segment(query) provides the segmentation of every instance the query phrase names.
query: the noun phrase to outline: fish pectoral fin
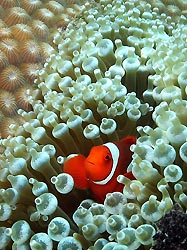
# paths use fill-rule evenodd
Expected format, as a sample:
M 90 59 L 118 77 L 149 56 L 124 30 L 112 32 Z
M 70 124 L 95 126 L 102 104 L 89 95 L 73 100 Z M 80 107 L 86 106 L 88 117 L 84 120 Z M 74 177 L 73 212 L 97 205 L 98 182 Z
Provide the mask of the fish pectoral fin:
M 85 161 L 86 157 L 82 155 L 77 155 L 75 156 L 70 158 L 65 161 L 63 171 L 64 173 L 68 173 L 69 174 L 73 177 L 75 186 L 76 187 L 80 189 L 88 189 L 89 187 L 89 183 L 86 176 L 85 165 Z

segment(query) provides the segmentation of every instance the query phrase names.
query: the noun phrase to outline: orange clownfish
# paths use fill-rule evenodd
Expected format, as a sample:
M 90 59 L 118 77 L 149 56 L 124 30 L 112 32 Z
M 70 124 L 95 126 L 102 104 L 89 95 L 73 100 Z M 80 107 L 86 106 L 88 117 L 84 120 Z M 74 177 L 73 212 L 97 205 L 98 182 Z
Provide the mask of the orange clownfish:
M 90 189 L 94 197 L 97 202 L 103 202 L 107 193 L 113 192 L 117 191 L 122 192 L 124 185 L 117 182 L 118 175 L 123 175 L 131 179 L 135 179 L 132 172 L 126 172 L 127 168 L 131 161 L 132 157 L 132 153 L 130 150 L 130 146 L 136 142 L 136 138 L 133 136 L 128 136 L 117 142 L 109 142 L 102 145 L 92 147 L 88 156 L 78 155 L 74 156 L 66 161 L 64 165 L 64 172 L 69 174 L 73 177 L 74 181 L 76 187 L 80 189 Z

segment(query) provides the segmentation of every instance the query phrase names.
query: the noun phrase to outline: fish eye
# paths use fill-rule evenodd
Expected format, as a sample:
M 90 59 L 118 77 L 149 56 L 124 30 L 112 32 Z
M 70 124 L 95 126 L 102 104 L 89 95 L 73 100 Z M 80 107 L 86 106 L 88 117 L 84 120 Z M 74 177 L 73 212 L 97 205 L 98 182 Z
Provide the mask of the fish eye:
M 107 154 L 105 157 L 105 160 L 108 161 L 111 159 L 111 156 Z

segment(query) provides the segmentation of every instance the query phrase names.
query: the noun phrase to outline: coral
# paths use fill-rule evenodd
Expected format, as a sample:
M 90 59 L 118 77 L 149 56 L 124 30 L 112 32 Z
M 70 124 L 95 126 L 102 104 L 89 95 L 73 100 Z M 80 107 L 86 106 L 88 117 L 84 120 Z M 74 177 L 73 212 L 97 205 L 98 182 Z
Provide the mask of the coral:
M 18 88 L 23 85 L 25 81 L 24 77 L 22 73 L 19 69 L 19 68 L 13 65 L 10 65 L 4 69 L 1 73 L 0 78 L 0 88 L 1 88 L 8 91 L 13 92 Z
M 171 248 L 175 250 L 182 250 L 186 249 L 187 245 L 187 229 L 186 227 L 187 217 L 186 213 L 182 210 L 180 206 L 176 205 L 175 205 L 173 209 L 169 212 L 157 223 L 158 231 L 154 236 L 153 239 L 154 239 L 156 243 L 153 247 L 153 249 L 157 250 L 162 249 L 166 249 Z
M 87 249 L 91 250 L 124 249 L 150 249 L 154 243 L 153 238 L 159 235 L 158 226 L 177 202 L 186 211 L 187 205 L 186 164 L 187 160 L 186 81 L 185 65 L 186 45 L 186 17 L 182 15 L 173 19 L 165 13 L 173 13 L 171 1 L 150 1 L 152 5 L 144 1 L 101 0 L 72 7 L 65 3 L 63 7 L 66 12 L 58 14 L 58 4 L 54 0 L 43 4 L 36 10 L 30 9 L 32 20 L 40 14 L 45 25 L 43 26 L 44 34 L 38 30 L 38 42 L 44 64 L 38 72 L 39 62 L 33 63 L 28 62 L 23 64 L 22 57 L 18 63 L 25 77 L 37 88 L 33 90 L 34 94 L 28 98 L 33 110 L 27 112 L 22 109 L 17 111 L 20 119 L 18 123 L 8 125 L 9 137 L 0 140 L 0 249 L 30 248 L 35 249 Z M 91 147 L 109 141 L 118 140 L 128 134 L 137 135 L 137 144 L 130 146 L 134 156 L 128 168 L 132 172 L 136 179 L 132 181 L 121 175 L 117 180 L 125 186 L 122 193 L 116 192 L 107 194 L 103 205 L 90 199 L 89 192 L 75 189 L 72 177 L 63 172 L 63 164 L 69 155 L 75 153 L 87 154 Z M 7 104 L 11 92 L 0 91 L 8 96 L 2 103 L 2 112 L 6 104 L 12 109 L 10 103 L 17 110 L 15 97 L 11 95 L 12 101 Z M 50 18 L 47 20 L 44 11 L 47 7 Z M 69 22 L 69 16 L 74 16 L 73 22 Z M 33 21 L 26 24 L 32 29 Z M 6 68 L 6 62 L 2 67 L 3 72 Z M 176 9 L 181 8 L 177 1 Z M 161 230 L 167 230 L 167 224 Z M 33 1 L 40 6 L 40 1 Z M 3 51 L 9 60 L 10 56 Z M 27 2 L 22 1 L 22 7 Z M 50 29 L 56 25 L 56 30 Z M 54 44 L 48 45 L 51 40 Z M 28 84 L 24 83 L 23 89 Z
M 17 108 L 17 106 L 14 95 L 11 93 L 5 90 L 2 90 L 0 94 L 0 109 L 3 113 L 3 114 L 11 116 L 15 114 L 16 114 Z
M 21 71 L 26 79 L 26 81 L 30 84 L 34 84 L 34 81 L 37 77 L 39 70 L 40 68 L 41 70 L 42 65 L 38 63 L 25 63 L 21 64 L 19 68 L 20 68 Z
M 17 6 L 17 4 L 16 0 L 1 0 L 1 3 L 2 7 L 6 9 L 9 8 Z
M 8 38 L 12 38 L 13 36 L 13 35 L 10 28 L 8 27 L 4 27 L 0 29 L 0 33 L 1 31 L 0 36 L 0 40 Z
M 37 10 L 36 11 L 34 14 L 34 18 L 39 20 L 43 22 L 48 26 L 50 26 L 54 24 L 55 20 L 55 16 L 53 12 L 46 8 L 41 8 Z
M 57 53 L 54 47 L 53 47 L 49 44 L 45 42 L 41 42 L 40 45 L 42 58 L 43 60 L 42 59 L 42 64 L 49 58 L 51 54 L 55 54 Z
M 53 12 L 53 13 L 57 15 L 63 12 L 64 10 L 64 6 L 59 3 L 56 1 L 49 1 L 46 5 L 47 9 L 48 9 Z
M 11 28 L 12 34 L 15 39 L 22 42 L 22 41 L 27 40 L 35 38 L 34 37 L 32 33 L 32 29 L 27 25 L 22 23 L 14 25 Z
M 19 46 L 17 41 L 16 40 L 7 38 L 8 39 L 3 39 L 0 43 L 0 47 L 2 52 L 4 52 L 9 61 L 10 64 L 18 64 L 20 61 L 20 56 L 21 56 L 19 52 Z
M 20 1 L 20 5 L 23 9 L 27 10 L 26 11 L 29 15 L 33 14 L 33 12 L 42 6 L 42 2 L 39 0 L 20 0 L 19 3 Z
M 6 67 L 9 63 L 8 59 L 4 52 L 0 51 L 0 71 L 2 71 L 2 69 Z
M 72 19 L 71 15 L 65 14 L 65 10 L 64 5 L 65 3 L 53 1 L 47 1 L 43 2 L 38 0 L 30 1 L 20 0 L 16 1 L 12 0 L 5 1 L 1 0 L 0 4 L 0 67 L 1 81 L 0 88 L 12 92 L 18 92 L 19 86 L 31 84 L 33 88 L 37 88 L 36 84 L 33 83 L 37 75 L 37 71 L 45 62 L 50 55 L 55 53 L 55 46 L 52 47 L 52 37 L 58 27 L 63 28 L 63 23 L 61 23 L 63 12 L 66 17 L 66 25 Z M 23 79 L 15 79 L 15 81 L 10 84 L 10 78 L 7 74 L 10 76 L 10 68 L 12 73 L 14 68 L 14 74 L 19 75 Z M 81 8 L 74 4 L 71 4 L 67 7 L 74 9 L 74 13 L 80 13 Z M 29 111 L 31 108 L 31 104 L 25 105 L 16 104 L 21 108 L 23 108 L 29 105 Z M 39 17 L 37 13 L 43 15 L 45 23 L 39 20 L 42 16 Z M 11 113 L 9 112 L 5 114 L 9 117 Z M 52 19 L 50 21 L 49 19 L 51 15 Z M 19 93 L 22 93 L 21 88 Z M 22 77 L 24 73 L 25 78 Z M 17 101 L 20 98 L 16 98 Z M 31 99 L 35 97 L 34 95 Z M 1 121 L 0 124 L 2 128 Z M 27 112 L 28 108 L 26 108 Z
M 37 42 L 36 42 L 32 40 L 28 40 L 24 42 L 23 41 L 21 45 L 22 51 L 22 59 L 24 63 L 28 63 L 28 62 L 32 63 L 36 63 L 40 61 L 41 55 L 41 51 L 40 47 Z
M 18 117 L 14 116 L 14 118 L 6 117 L 6 119 L 4 115 L 1 119 L 0 128 L 1 134 L 1 138 L 7 138 L 9 136 L 14 136 L 14 132 L 13 134 L 11 128 L 13 126 L 19 126 L 21 124 L 19 120 L 20 119 L 15 119 Z
M 34 100 L 33 90 L 32 86 L 28 85 L 24 85 L 24 86 L 20 88 L 16 91 L 14 97 L 15 95 L 15 99 L 18 106 L 18 108 L 22 109 L 26 111 L 28 111 L 32 110 L 31 101 L 31 97 L 32 95 Z
M 49 29 L 47 25 L 41 21 L 39 20 L 33 20 L 31 23 L 31 27 L 33 31 L 35 36 L 36 36 L 38 40 L 44 41 L 48 41 L 49 39 Z
M 4 20 L 7 25 L 10 26 L 21 23 L 26 24 L 28 21 L 29 23 L 30 17 L 25 10 L 19 7 L 13 7 L 9 9 L 8 8 L 5 14 Z

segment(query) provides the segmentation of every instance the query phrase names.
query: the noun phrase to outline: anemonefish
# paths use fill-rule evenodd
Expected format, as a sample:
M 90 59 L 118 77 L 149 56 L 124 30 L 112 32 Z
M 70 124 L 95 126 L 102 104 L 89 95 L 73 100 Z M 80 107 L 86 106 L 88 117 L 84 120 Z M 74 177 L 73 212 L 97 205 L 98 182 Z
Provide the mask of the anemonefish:
M 63 171 L 69 174 L 73 177 L 74 181 L 76 187 L 80 189 L 90 189 L 94 197 L 97 202 L 103 202 L 107 193 L 113 192 L 117 191 L 122 192 L 124 185 L 118 182 L 117 179 L 118 175 L 123 175 L 131 179 L 135 179 L 132 172 L 126 172 L 127 168 L 131 161 L 132 157 L 132 153 L 130 150 L 130 146 L 136 142 L 136 138 L 133 136 L 128 136 L 117 142 L 109 142 L 102 145 L 94 146 L 92 147 L 88 156 L 86 157 L 82 155 L 77 155 L 70 158 L 64 163 L 64 167 Z

